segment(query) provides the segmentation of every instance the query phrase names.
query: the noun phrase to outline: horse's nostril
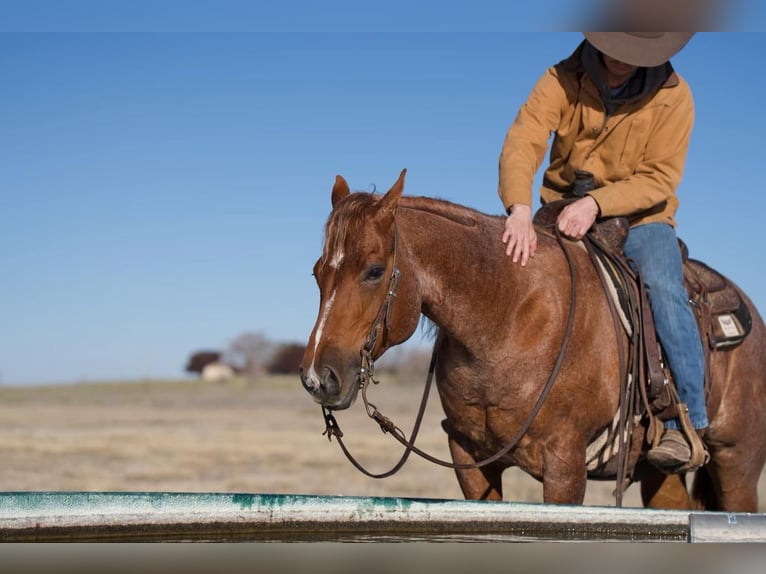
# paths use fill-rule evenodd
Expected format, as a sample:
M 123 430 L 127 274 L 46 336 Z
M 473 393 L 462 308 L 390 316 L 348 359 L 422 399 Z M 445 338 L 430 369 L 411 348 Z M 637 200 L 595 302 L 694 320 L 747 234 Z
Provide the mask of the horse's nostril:
M 322 375 L 320 379 L 320 386 L 325 393 L 330 394 L 338 393 L 340 386 L 339 378 L 331 368 L 325 367 L 322 371 Z

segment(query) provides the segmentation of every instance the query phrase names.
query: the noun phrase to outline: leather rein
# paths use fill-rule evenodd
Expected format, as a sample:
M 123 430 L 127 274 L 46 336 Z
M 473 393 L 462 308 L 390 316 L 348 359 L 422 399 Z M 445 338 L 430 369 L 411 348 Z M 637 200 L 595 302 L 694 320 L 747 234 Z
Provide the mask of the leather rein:
M 381 473 L 372 473 L 362 466 L 349 451 L 342 440 L 343 434 L 334 416 L 326 407 L 321 406 L 326 427 L 324 432 L 330 441 L 335 437 L 343 452 L 354 467 L 367 476 L 373 478 L 385 478 L 391 476 L 400 470 L 413 452 L 428 461 L 444 467 L 459 470 L 475 469 L 494 463 L 509 453 L 526 433 L 542 407 L 557 377 L 567 351 L 574 323 L 576 296 L 576 273 L 574 264 L 563 239 L 555 224 L 551 226 L 566 259 L 569 271 L 571 287 L 570 306 L 564 335 L 556 360 L 535 404 L 519 429 L 507 444 L 493 455 L 474 463 L 461 464 L 439 459 L 419 449 L 415 444 L 425 412 L 434 376 L 437 355 L 436 344 L 432 353 L 423 394 L 409 440 L 403 431 L 377 409 L 367 398 L 367 390 L 370 383 L 379 384 L 374 378 L 374 363 L 373 352 L 383 328 L 390 333 L 391 313 L 401 275 L 397 265 L 397 252 L 398 234 L 395 222 L 393 228 L 393 265 L 386 296 L 371 327 L 366 341 L 360 351 L 361 363 L 358 381 L 367 415 L 378 423 L 382 431 L 390 434 L 406 448 L 398 462 L 388 471 Z

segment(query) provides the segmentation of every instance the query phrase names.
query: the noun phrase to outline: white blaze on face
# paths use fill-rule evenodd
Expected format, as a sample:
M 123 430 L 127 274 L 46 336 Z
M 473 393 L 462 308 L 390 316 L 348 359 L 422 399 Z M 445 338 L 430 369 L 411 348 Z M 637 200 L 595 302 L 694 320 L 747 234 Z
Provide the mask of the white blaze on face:
M 325 304 L 322 310 L 322 314 L 315 333 L 314 343 L 313 358 L 308 375 L 309 379 L 317 382 L 321 379 L 315 369 L 316 352 L 322 337 L 324 327 L 332 307 L 337 292 L 333 290 L 332 294 Z
M 320 343 L 323 334 L 323 330 L 336 296 L 336 291 L 334 290 L 322 309 L 322 314 L 318 323 L 314 340 L 313 358 L 308 374 L 309 380 L 319 383 L 320 378 L 315 368 L 316 352 Z M 340 266 L 344 258 L 344 252 L 342 247 L 338 247 L 328 264 L 332 268 L 337 270 Z
M 339 248 L 335 253 L 331 259 L 329 263 L 330 267 L 331 267 L 337 270 L 340 266 L 344 258 L 344 253 L 342 249 L 343 248 Z

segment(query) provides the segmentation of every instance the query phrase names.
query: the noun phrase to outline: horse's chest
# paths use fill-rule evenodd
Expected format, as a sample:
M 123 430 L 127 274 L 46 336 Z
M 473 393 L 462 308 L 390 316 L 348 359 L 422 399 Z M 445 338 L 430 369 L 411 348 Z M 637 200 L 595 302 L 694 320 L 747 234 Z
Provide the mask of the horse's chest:
M 451 387 L 439 389 L 445 413 L 452 426 L 473 442 L 480 445 L 491 445 L 506 438 L 509 432 L 519 424 L 519 417 L 523 415 L 518 408 L 506 404 L 502 397 L 497 397 L 483 389 L 469 387 Z

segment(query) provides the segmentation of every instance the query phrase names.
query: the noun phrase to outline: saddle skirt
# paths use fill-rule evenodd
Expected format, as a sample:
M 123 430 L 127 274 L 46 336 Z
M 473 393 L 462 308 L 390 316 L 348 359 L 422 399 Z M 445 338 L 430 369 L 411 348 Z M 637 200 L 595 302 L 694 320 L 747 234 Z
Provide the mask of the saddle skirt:
M 687 246 L 679 239 L 684 261 L 684 280 L 691 305 L 695 311 L 701 335 L 711 350 L 715 350 L 735 346 L 742 342 L 750 332 L 752 327 L 752 316 L 737 287 L 724 276 L 701 261 L 689 258 Z
M 724 276 L 701 261 L 689 258 L 685 244 L 679 239 L 679 244 L 683 254 L 683 267 L 684 281 L 689 301 L 697 320 L 701 338 L 711 350 L 715 350 L 735 346 L 742 342 L 750 332 L 752 327 L 752 316 L 737 287 Z M 607 282 L 608 293 L 618 308 L 619 315 L 628 335 L 632 333 L 633 326 L 627 319 L 630 315 L 628 307 L 629 303 L 625 294 L 627 287 L 619 281 L 619 276 L 614 271 L 614 263 L 609 259 L 605 259 L 599 255 L 597 259 L 597 268 Z

